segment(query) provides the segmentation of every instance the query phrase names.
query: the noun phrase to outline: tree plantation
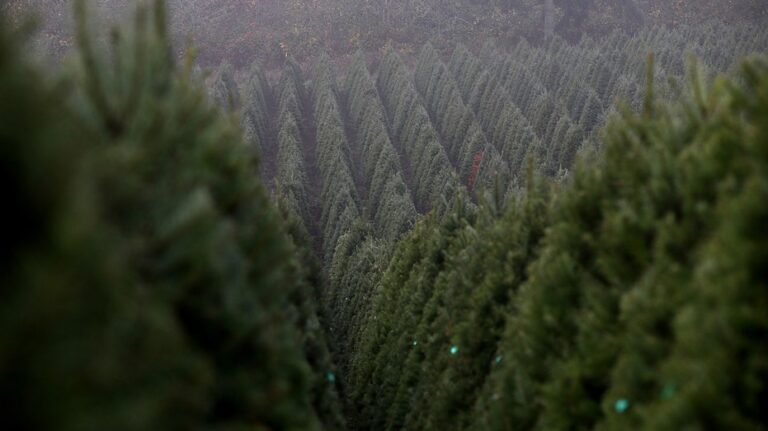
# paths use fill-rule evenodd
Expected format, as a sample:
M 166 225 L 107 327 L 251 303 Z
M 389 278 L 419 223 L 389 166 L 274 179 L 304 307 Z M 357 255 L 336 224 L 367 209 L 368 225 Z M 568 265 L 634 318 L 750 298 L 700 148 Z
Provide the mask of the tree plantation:
M 632 17 L 655 7 L 651 1 L 585 1 L 583 15 L 564 2 L 461 2 L 513 15 L 522 10 L 550 26 L 542 37 L 527 37 L 528 27 L 511 28 L 522 37 L 454 37 L 387 41 L 345 56 L 330 48 L 281 59 L 255 56 L 226 59 L 212 71 L 201 70 L 191 51 L 181 55 L 172 21 L 204 6 L 140 2 L 124 25 L 104 39 L 87 1 L 73 2 L 75 53 L 54 66 L 29 54 L 29 31 L 22 25 L 0 25 L 0 162 L 8 193 L 0 295 L 0 428 L 11 430 L 661 430 L 760 430 L 768 428 L 768 58 L 768 25 L 731 15 L 695 22 L 684 1 L 674 11 L 660 7 L 649 23 Z M 383 13 L 383 27 L 394 26 L 407 2 Z M 638 25 L 597 31 L 620 17 Z M 19 22 L 19 9 L 0 9 L 9 24 Z

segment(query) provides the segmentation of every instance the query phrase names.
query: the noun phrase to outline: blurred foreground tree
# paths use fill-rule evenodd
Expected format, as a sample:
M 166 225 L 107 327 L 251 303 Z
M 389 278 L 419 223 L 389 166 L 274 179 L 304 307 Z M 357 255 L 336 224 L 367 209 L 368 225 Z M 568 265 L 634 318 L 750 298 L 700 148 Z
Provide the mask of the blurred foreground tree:
M 11 222 L 5 225 L 0 300 L 0 425 L 3 429 L 124 430 L 173 429 L 318 429 L 320 425 L 310 398 L 313 383 L 308 364 L 299 326 L 306 326 L 301 309 L 301 279 L 290 240 L 257 175 L 258 164 L 231 121 L 209 103 L 201 86 L 191 78 L 191 63 L 180 69 L 172 60 L 163 2 L 156 1 L 153 8 L 139 7 L 133 27 L 113 34 L 111 57 L 97 55 L 86 25 L 83 1 L 76 8 L 80 62 L 61 79 L 51 80 L 27 65 L 19 51 L 20 43 L 5 24 L 0 29 L 0 165 L 7 189 Z

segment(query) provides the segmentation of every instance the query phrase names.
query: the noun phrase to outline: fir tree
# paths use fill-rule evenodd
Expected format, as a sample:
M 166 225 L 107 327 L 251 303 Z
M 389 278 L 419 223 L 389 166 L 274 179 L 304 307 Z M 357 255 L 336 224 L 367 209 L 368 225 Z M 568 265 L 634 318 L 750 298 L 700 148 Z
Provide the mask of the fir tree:
M 13 412 L 5 419 L 16 427 L 75 429 L 104 429 L 116 426 L 131 429 L 261 426 L 286 429 L 316 429 L 320 425 L 311 404 L 309 372 L 296 320 L 286 302 L 300 283 L 293 273 L 293 251 L 276 213 L 256 176 L 257 162 L 240 139 L 232 123 L 207 104 L 204 93 L 190 77 L 190 68 L 178 69 L 171 60 L 162 1 L 150 12 L 141 7 L 130 36 L 116 36 L 111 65 L 93 51 L 82 1 L 77 6 L 81 66 L 69 96 L 44 87 L 15 56 L 2 31 L 0 81 L 12 99 L 3 98 L 4 119 L 19 119 L 2 125 L 3 135 L 12 137 L 9 156 L 29 164 L 17 174 L 21 201 L 17 208 L 35 215 L 40 230 L 13 251 L 12 283 L 2 316 L 2 395 Z M 67 172 L 63 175 L 26 176 L 38 170 Z M 17 134 L 24 123 L 37 125 Z

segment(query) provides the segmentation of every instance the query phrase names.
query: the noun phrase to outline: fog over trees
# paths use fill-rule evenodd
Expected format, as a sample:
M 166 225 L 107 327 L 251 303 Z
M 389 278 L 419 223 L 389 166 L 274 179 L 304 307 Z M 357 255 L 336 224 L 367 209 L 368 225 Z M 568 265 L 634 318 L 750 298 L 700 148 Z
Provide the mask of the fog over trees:
M 760 430 L 768 428 L 768 147 L 768 3 L 764 0 L 231 0 L 6 0 L 0 7 L 0 168 L 8 196 L 0 274 L 0 426 L 4 430 L 580 430 Z
M 507 44 L 515 44 L 521 37 L 535 42 L 553 33 L 574 43 L 584 35 L 597 38 L 618 30 L 633 32 L 645 25 L 679 26 L 717 19 L 736 25 L 745 22 L 758 25 L 768 19 L 764 0 L 488 0 L 168 0 L 172 34 L 180 51 L 190 38 L 197 49 L 201 63 L 211 67 L 225 60 L 240 67 L 248 66 L 257 56 L 263 63 L 280 64 L 288 54 L 302 63 L 314 57 L 318 49 L 327 49 L 332 56 L 350 56 L 359 49 L 369 52 L 378 51 L 388 42 L 399 49 L 410 51 L 426 42 L 433 42 L 439 49 L 449 51 L 457 42 L 478 48 L 487 38 L 496 38 Z M 73 46 L 70 0 L 7 0 L 4 7 L 16 21 L 32 10 L 40 15 L 46 47 L 58 52 Z M 100 0 L 90 2 L 94 11 L 109 19 L 128 20 L 136 2 L 120 0 Z

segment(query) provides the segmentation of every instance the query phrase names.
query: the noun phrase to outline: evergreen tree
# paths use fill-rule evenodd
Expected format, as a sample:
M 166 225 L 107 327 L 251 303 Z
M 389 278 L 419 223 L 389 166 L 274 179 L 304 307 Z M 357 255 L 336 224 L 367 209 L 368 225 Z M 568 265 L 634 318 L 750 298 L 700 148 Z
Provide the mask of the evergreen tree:
M 301 225 L 296 228 L 302 231 L 301 236 L 309 239 L 315 223 L 312 214 L 309 190 L 308 168 L 306 160 L 306 146 L 303 133 L 307 120 L 304 115 L 302 104 L 298 89 L 301 84 L 301 80 L 296 70 L 288 66 L 283 72 L 278 88 L 279 96 L 277 124 L 277 149 L 275 187 L 276 196 L 281 199 L 284 210 L 293 219 Z
M 379 70 L 378 79 L 379 90 L 389 118 L 395 142 L 399 142 L 410 163 L 414 179 L 416 198 L 422 209 L 436 208 L 441 212 L 448 208 L 442 203 L 452 201 L 460 187 L 448 158 L 430 121 L 429 115 L 419 99 L 418 93 L 409 78 L 409 73 L 398 55 L 390 48 Z
M 3 88 L 1 135 L 9 138 L 2 158 L 18 190 L 16 210 L 35 223 L 34 230 L 18 232 L 6 272 L 12 288 L 4 292 L 0 352 L 2 394 L 7 410 L 2 421 L 9 427 L 75 429 L 182 429 L 212 427 L 263 427 L 287 429 L 315 429 L 320 426 L 310 400 L 309 368 L 302 351 L 297 321 L 286 303 L 300 282 L 293 273 L 293 250 L 276 213 L 255 174 L 258 163 L 239 138 L 235 126 L 207 104 L 204 93 L 190 77 L 190 69 L 177 69 L 171 60 L 162 1 L 150 12 L 140 7 L 133 32 L 116 37 L 111 65 L 94 52 L 87 30 L 83 2 L 77 3 L 81 65 L 70 95 L 51 88 L 20 61 L 3 28 L 0 55 L 0 82 Z
M 234 73 L 232 67 L 229 63 L 223 63 L 218 71 L 216 79 L 212 89 L 212 96 L 221 109 L 227 111 L 234 111 L 240 108 L 240 93 L 234 78 Z
M 604 155 L 596 165 L 579 165 L 570 179 L 555 188 L 553 203 L 548 205 L 546 181 L 527 179 L 528 190 L 511 194 L 516 200 L 499 220 L 503 199 L 489 197 L 477 213 L 455 212 L 442 221 L 431 219 L 421 222 L 397 250 L 372 300 L 350 368 L 350 395 L 358 407 L 354 424 L 365 429 L 676 429 L 717 424 L 718 428 L 757 429 L 766 423 L 759 409 L 765 379 L 764 350 L 753 343 L 765 330 L 759 290 L 762 237 L 754 234 L 764 203 L 759 187 L 764 168 L 759 146 L 765 139 L 762 120 L 768 111 L 765 87 L 768 68 L 761 62 L 749 64 L 742 87 L 721 79 L 709 95 L 695 72 L 688 102 L 669 105 L 654 101 L 650 90 L 643 113 L 634 114 L 626 107 L 605 131 Z M 564 145 L 549 150 L 553 162 L 573 157 L 564 148 L 576 148 L 583 135 L 567 116 L 560 116 L 553 137 Z M 732 255 L 723 259 L 720 247 L 727 244 Z
M 271 89 L 261 66 L 255 62 L 251 67 L 250 74 L 244 93 L 242 120 L 244 139 L 260 154 L 262 162 L 261 167 L 265 182 L 271 181 L 274 176 L 274 161 L 276 157 L 276 148 L 274 148 L 273 123 L 272 113 L 275 109 Z
M 369 73 L 363 56 L 359 52 L 347 74 L 347 110 L 354 129 L 363 164 L 363 173 L 366 183 L 368 195 L 367 211 L 378 236 L 390 241 L 396 241 L 412 226 L 417 214 L 409 189 L 403 178 L 403 171 L 399 157 L 390 139 L 385 115 L 374 82 Z
M 470 190 L 491 188 L 497 177 L 506 186 L 509 181 L 509 170 L 496 148 L 489 144 L 474 116 L 464 103 L 460 93 L 447 68 L 440 60 L 434 48 L 428 43 L 422 50 L 415 74 L 416 87 L 424 98 L 430 115 L 446 146 L 446 151 L 462 181 Z

